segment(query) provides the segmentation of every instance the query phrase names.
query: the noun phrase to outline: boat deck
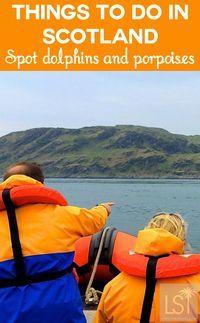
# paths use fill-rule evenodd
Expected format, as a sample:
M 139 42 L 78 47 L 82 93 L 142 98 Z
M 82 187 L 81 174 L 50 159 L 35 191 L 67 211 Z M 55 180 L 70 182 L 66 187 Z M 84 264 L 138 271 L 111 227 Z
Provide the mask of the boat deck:
M 88 323 L 92 323 L 94 318 L 95 312 L 95 310 L 85 310 L 84 313 L 86 317 Z

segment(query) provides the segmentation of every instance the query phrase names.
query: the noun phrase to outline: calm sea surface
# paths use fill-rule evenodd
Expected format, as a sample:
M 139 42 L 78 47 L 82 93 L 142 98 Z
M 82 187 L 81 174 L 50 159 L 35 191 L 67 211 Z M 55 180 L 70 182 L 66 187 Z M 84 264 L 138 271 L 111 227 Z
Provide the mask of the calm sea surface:
M 47 182 L 48 186 L 52 187 L 60 191 L 67 199 L 70 204 L 89 208 L 99 203 L 110 201 L 114 201 L 116 204 L 110 217 L 108 224 L 114 226 L 119 229 L 133 234 L 137 233 L 138 229 L 143 228 L 146 222 L 156 213 L 160 211 L 181 213 L 188 223 L 189 227 L 188 234 L 189 240 L 195 252 L 200 252 L 200 180 L 89 180 L 67 179 L 49 179 Z

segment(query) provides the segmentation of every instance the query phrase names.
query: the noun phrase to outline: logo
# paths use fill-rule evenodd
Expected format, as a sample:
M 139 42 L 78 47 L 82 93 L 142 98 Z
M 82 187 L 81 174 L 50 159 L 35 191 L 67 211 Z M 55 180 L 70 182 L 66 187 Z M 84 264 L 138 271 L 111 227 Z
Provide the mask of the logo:
M 188 284 L 160 284 L 160 320 L 167 322 L 192 322 L 196 323 L 198 320 L 198 294 L 194 287 Z

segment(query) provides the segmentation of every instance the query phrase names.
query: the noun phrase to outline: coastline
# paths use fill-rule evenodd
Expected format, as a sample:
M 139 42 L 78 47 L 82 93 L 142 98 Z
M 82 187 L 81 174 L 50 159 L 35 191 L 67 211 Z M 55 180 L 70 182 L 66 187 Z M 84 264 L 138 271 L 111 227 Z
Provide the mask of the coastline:
M 186 176 L 182 177 L 178 176 L 165 177 L 107 177 L 109 176 L 103 177 L 88 177 L 90 176 L 84 177 L 70 177 L 50 176 L 46 176 L 47 181 L 48 180 L 55 179 L 68 180 L 66 179 L 73 180 L 200 180 L 200 176 L 198 177 L 190 177 Z

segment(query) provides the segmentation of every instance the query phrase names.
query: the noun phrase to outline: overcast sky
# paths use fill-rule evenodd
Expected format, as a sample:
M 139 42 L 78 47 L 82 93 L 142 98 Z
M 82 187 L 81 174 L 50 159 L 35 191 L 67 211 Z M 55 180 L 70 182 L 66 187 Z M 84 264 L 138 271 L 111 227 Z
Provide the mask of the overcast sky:
M 200 134 L 200 72 L 178 73 L 162 72 L 142 73 L 107 73 L 101 72 L 81 73 L 52 73 L 48 72 L 16 73 L 6 73 L 0 72 L 0 135 L 6 134 L 13 131 L 39 127 L 57 127 L 76 128 L 85 126 L 127 124 L 161 127 L 175 133 L 192 134 Z

